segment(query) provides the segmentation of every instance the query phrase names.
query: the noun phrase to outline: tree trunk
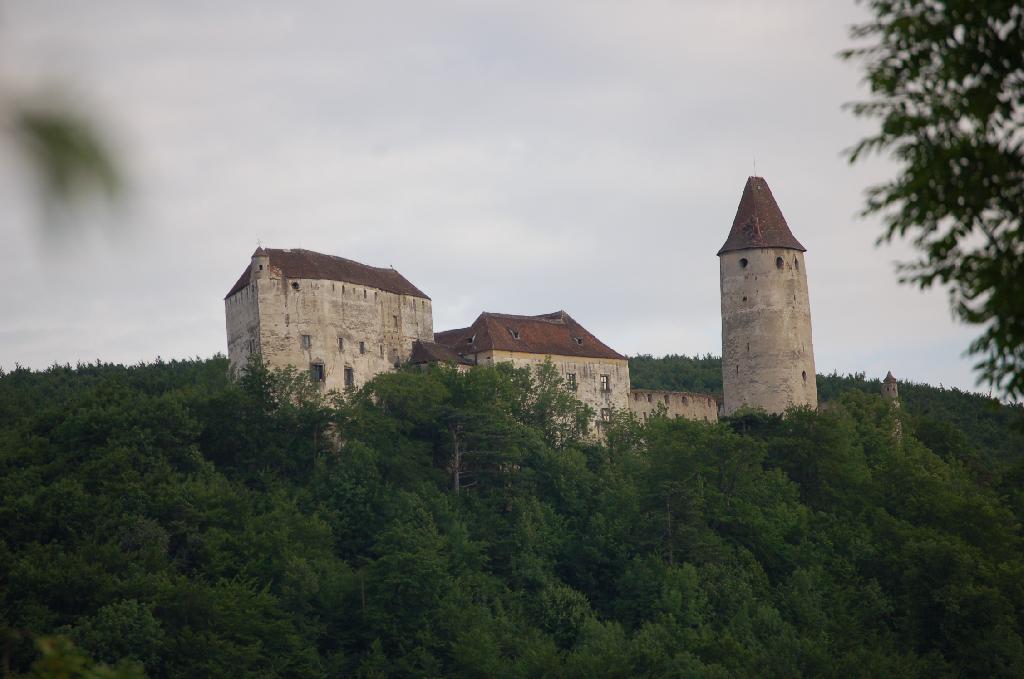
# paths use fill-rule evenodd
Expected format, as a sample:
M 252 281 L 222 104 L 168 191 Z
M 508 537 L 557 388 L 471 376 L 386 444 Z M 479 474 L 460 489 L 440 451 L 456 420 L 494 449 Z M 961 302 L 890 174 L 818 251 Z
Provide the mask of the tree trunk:
M 455 494 L 459 494 L 460 488 L 461 453 L 459 449 L 458 433 L 456 428 L 451 428 L 451 433 L 452 455 L 451 459 L 452 471 L 452 489 Z

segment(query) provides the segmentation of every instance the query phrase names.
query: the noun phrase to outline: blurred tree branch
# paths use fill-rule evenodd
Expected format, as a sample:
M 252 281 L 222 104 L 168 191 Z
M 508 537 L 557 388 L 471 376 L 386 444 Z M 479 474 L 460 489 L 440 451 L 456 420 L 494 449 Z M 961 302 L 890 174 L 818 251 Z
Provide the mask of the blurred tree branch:
M 968 352 L 978 356 L 979 378 L 1014 398 L 1024 397 L 1024 131 L 1024 4 L 1019 0 L 867 0 L 873 19 L 851 28 L 851 37 L 868 45 L 840 52 L 841 58 L 861 62 L 872 98 L 848 106 L 856 116 L 879 120 L 879 129 L 846 152 L 852 164 L 873 153 L 886 153 L 901 164 L 899 175 L 890 181 L 869 188 L 864 215 L 880 215 L 887 229 L 879 241 L 908 237 L 921 254 L 917 260 L 900 264 L 901 281 L 927 288 L 937 284 L 949 286 L 953 311 L 964 322 L 981 326 L 983 332 L 969 345 Z

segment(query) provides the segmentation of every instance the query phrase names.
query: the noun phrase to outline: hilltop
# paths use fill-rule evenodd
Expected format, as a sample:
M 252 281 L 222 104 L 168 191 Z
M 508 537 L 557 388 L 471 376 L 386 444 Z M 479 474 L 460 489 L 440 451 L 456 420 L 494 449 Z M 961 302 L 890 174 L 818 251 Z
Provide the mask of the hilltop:
M 442 368 L 381 374 L 342 401 L 326 400 L 305 374 L 256 367 L 238 382 L 228 378 L 226 358 L 127 366 L 99 364 L 0 374 L 0 604 L 14 672 L 26 672 L 37 656 L 31 637 L 60 634 L 98 662 L 120 662 L 126 676 L 425 676 L 1019 676 L 1024 673 L 1024 548 L 1020 528 L 1024 510 L 1021 412 L 975 395 L 901 383 L 902 409 L 892 409 L 864 377 L 818 376 L 819 390 L 833 405 L 824 411 L 794 410 L 785 417 L 749 413 L 715 423 L 617 416 L 600 444 L 583 435 L 591 416 L 548 371 L 531 372 L 502 365 L 463 372 Z M 636 357 L 631 366 L 636 382 L 651 387 L 714 391 L 714 358 Z

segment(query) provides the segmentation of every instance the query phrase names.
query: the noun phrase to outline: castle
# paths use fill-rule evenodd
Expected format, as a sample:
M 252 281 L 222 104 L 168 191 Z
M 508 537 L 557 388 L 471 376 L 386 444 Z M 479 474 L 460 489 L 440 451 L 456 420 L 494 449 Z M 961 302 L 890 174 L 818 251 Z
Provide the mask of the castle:
M 225 299 L 228 353 L 232 369 L 243 369 L 252 354 L 260 353 L 269 366 L 305 368 L 326 389 L 358 388 L 377 375 L 405 364 L 449 363 L 462 369 L 506 361 L 520 368 L 551 360 L 570 390 L 594 410 L 598 428 L 616 411 L 630 410 L 645 419 L 663 406 L 668 415 L 711 421 L 745 407 L 780 413 L 792 405 L 818 407 L 804 248 L 793 235 L 764 178 L 751 176 L 746 182 L 729 235 L 719 252 L 722 329 L 723 404 L 707 394 L 632 389 L 627 358 L 609 348 L 564 311 L 532 316 L 482 312 L 470 327 L 434 333 L 431 299 L 394 269 L 372 267 L 339 257 L 304 250 L 258 248 Z

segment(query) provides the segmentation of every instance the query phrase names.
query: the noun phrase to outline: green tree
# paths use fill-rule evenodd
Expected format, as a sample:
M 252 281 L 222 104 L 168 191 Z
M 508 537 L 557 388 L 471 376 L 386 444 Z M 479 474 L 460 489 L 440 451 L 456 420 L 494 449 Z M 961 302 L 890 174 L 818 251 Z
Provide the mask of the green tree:
M 880 120 L 878 131 L 857 143 L 848 153 L 852 163 L 872 153 L 887 152 L 901 164 L 896 178 L 869 189 L 865 214 L 881 214 L 886 228 L 881 240 L 909 237 L 921 255 L 916 261 L 901 264 L 902 280 L 924 287 L 949 284 L 954 312 L 966 323 L 983 326 L 968 351 L 979 356 L 979 378 L 1014 396 L 1024 396 L 1024 173 L 1024 13 L 1019 0 L 934 0 L 867 0 L 873 19 L 851 28 L 852 38 L 869 43 L 840 53 L 842 57 L 862 62 L 872 99 L 851 105 L 855 115 Z

